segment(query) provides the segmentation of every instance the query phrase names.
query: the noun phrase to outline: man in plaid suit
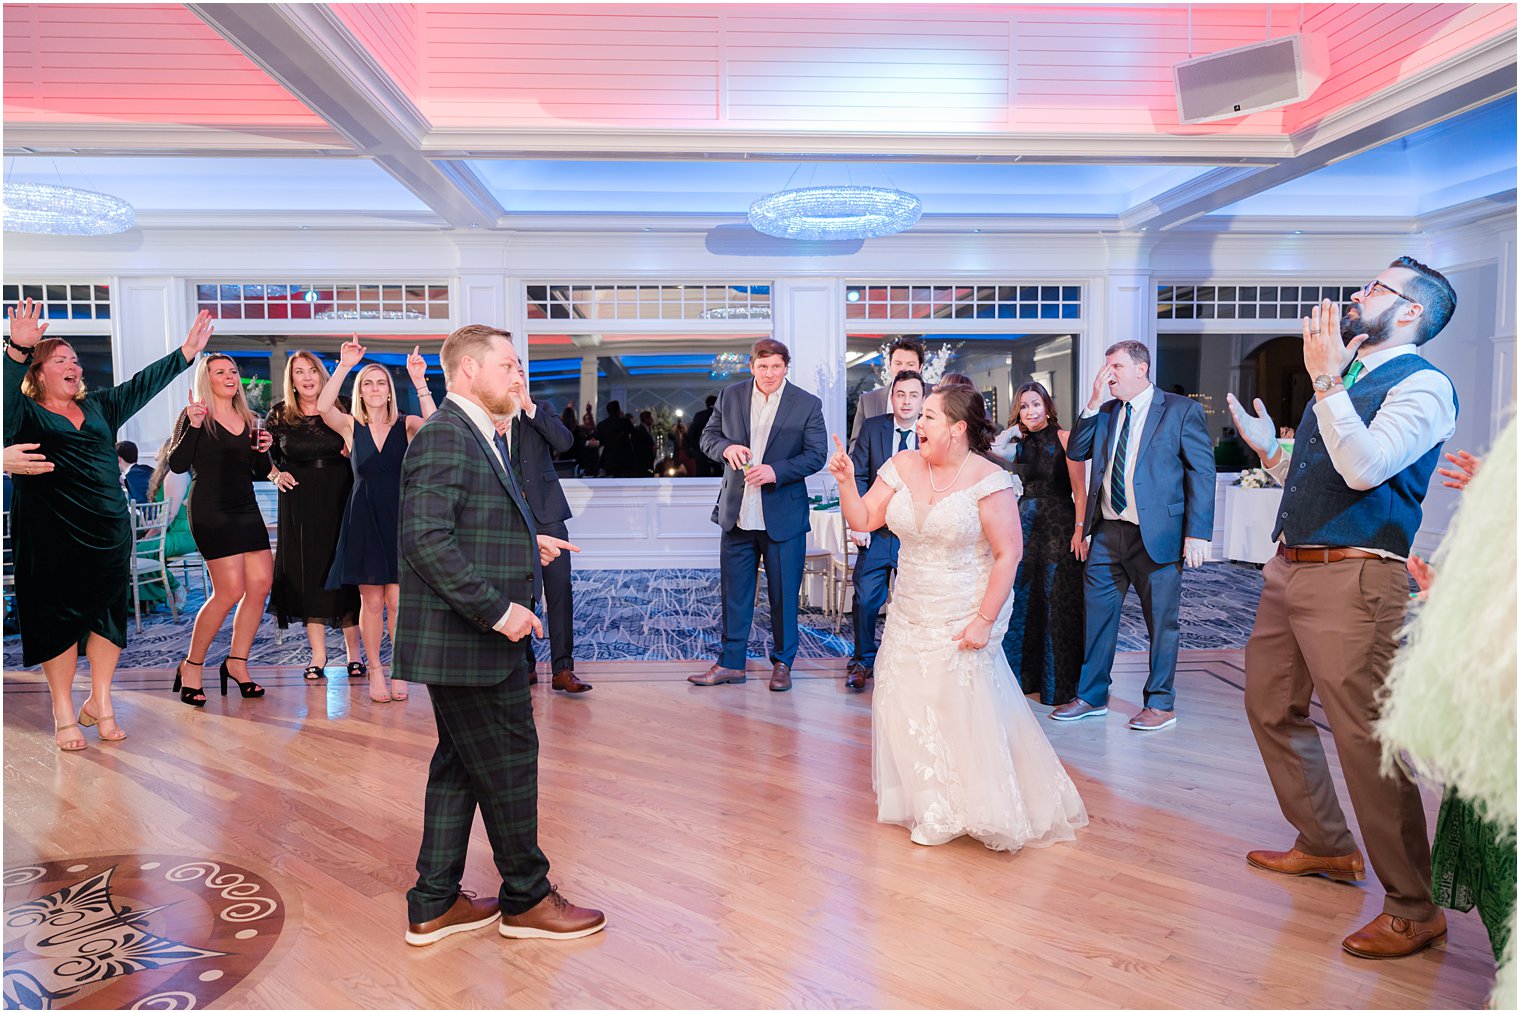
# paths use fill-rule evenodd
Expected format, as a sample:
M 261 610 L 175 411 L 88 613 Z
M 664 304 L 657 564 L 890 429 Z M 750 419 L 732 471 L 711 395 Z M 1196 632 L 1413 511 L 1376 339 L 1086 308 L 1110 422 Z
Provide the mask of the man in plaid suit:
M 534 612 L 541 585 L 540 565 L 575 547 L 562 540 L 535 534 L 531 512 L 511 470 L 508 438 L 497 433 L 491 419 L 518 410 L 510 390 L 523 379 L 508 332 L 473 324 L 452 332 L 440 353 L 449 395 L 410 444 L 402 467 L 400 603 L 394 649 L 396 677 L 428 686 L 439 737 L 429 770 L 417 883 L 408 893 L 408 944 L 423 946 L 457 932 L 486 927 L 500 920 L 499 934 L 511 938 L 576 938 L 599 931 L 606 924 L 602 912 L 570 905 L 547 880 L 549 863 L 537 844 L 537 738 L 530 701 L 527 635 L 543 630 Z M 459 890 L 475 808 L 479 807 L 502 882 L 498 899 L 478 900 Z

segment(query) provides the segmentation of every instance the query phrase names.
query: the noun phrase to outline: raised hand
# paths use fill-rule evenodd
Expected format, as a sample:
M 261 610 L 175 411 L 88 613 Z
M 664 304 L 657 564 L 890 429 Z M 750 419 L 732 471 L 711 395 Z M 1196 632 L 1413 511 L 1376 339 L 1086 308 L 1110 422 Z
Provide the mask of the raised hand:
M 1302 318 L 1305 366 L 1311 378 L 1322 375 L 1339 376 L 1345 371 L 1355 356 L 1356 350 L 1367 340 L 1368 334 L 1359 335 L 1348 344 L 1343 342 L 1340 325 L 1341 311 L 1339 305 L 1330 299 L 1324 299 L 1320 305 L 1313 308 L 1310 316 Z
M 854 489 L 854 465 L 849 457 L 839 436 L 836 434 L 832 437 L 837 451 L 830 457 L 827 467 L 829 472 L 841 489 L 848 485 Z
M 1250 415 L 1232 393 L 1227 393 L 1227 403 L 1237 430 L 1241 437 L 1265 462 L 1276 456 L 1280 448 L 1276 434 L 1277 428 L 1260 398 L 1254 399 L 1254 406 L 1259 415 Z
M 207 405 L 197 399 L 195 391 L 191 389 L 189 396 L 189 401 L 185 410 L 190 424 L 194 428 L 200 428 L 208 412 Z
M 53 471 L 56 466 L 40 453 L 33 453 L 40 448 L 41 443 L 21 443 L 5 447 L 3 452 L 4 472 L 14 475 L 32 475 L 45 474 Z
M 1114 378 L 1115 374 L 1113 367 L 1105 362 L 1096 375 L 1094 382 L 1091 396 L 1087 406 L 1089 410 L 1094 410 L 1109 398 L 1109 382 Z
M 540 557 L 541 565 L 546 566 L 565 551 L 578 553 L 582 550 L 573 543 L 551 536 L 541 534 L 536 536 Z
M 11 343 L 21 349 L 31 349 L 42 339 L 49 324 L 41 319 L 42 304 L 28 297 L 18 305 L 10 308 L 8 312 L 11 324 Z
M 341 368 L 351 369 L 359 363 L 365 356 L 367 349 L 354 338 L 341 346 L 339 363 Z
M 414 385 L 419 390 L 425 390 L 425 380 L 427 365 L 425 359 L 420 353 L 420 345 L 414 347 L 413 352 L 408 355 L 406 362 L 406 370 Z
M 196 356 L 204 350 L 214 331 L 214 323 L 211 313 L 207 310 L 202 310 L 197 316 L 193 322 L 185 340 L 182 344 L 181 351 L 187 362 L 193 362 Z
M 1438 468 L 1436 472 L 1444 477 L 1443 486 L 1463 491 L 1477 473 L 1481 464 L 1481 460 L 1466 451 L 1458 451 L 1455 455 L 1448 453 L 1444 454 L 1445 459 L 1457 467 L 1454 469 Z
M 752 455 L 748 447 L 737 444 L 733 444 L 723 450 L 723 458 L 730 466 L 736 469 L 742 469 L 744 465 L 750 462 Z

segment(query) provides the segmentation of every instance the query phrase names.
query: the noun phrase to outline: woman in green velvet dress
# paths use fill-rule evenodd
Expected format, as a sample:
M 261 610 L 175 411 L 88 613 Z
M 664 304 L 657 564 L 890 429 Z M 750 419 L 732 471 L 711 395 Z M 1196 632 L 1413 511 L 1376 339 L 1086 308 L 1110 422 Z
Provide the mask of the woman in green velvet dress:
M 117 386 L 86 393 L 81 368 L 71 346 L 61 339 L 45 339 L 40 305 L 29 299 L 10 311 L 11 331 L 4 354 L 4 443 L 36 443 L 54 469 L 48 473 L 15 475 L 11 515 L 16 601 L 25 666 L 41 665 L 51 693 L 57 744 L 66 751 L 79 750 L 87 744 L 78 725 L 98 725 L 102 739 L 115 740 L 125 737 L 114 717 L 110 694 L 111 680 L 126 638 L 126 620 L 131 608 L 130 562 L 133 539 L 126 498 L 120 484 L 115 449 L 117 429 L 191 364 L 213 332 L 209 313 L 200 313 L 181 347 Z M 76 716 L 72 703 L 71 688 L 81 646 L 90 662 L 91 693 Z

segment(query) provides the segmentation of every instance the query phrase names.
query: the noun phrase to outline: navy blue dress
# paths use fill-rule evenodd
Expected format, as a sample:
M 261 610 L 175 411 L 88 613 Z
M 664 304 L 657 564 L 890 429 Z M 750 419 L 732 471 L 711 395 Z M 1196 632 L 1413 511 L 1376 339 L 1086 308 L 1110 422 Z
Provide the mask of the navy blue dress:
M 351 462 L 354 478 L 351 494 L 345 511 L 334 561 L 326 582 L 327 589 L 335 590 L 344 585 L 378 585 L 399 583 L 399 500 L 402 462 L 408 445 L 405 418 L 401 416 L 391 428 L 382 447 L 376 447 L 368 425 L 355 421 Z
M 1069 551 L 1075 524 L 1075 505 L 1065 454 L 1054 426 L 1031 433 L 1019 443 L 1015 464 L 1024 490 L 1019 502 L 1024 551 L 1013 586 L 1014 602 L 1002 648 L 1024 694 L 1039 693 L 1043 705 L 1057 705 L 1073 700 L 1083 658 L 1084 640 L 1083 564 Z

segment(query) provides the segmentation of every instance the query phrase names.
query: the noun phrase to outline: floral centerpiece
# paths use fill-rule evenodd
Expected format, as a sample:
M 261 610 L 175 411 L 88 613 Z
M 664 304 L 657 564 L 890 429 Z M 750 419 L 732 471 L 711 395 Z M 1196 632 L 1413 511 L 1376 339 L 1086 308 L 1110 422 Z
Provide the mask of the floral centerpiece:
M 1252 468 L 1242 472 L 1232 485 L 1247 489 L 1261 489 L 1277 487 L 1277 483 L 1265 469 L 1259 468 Z

